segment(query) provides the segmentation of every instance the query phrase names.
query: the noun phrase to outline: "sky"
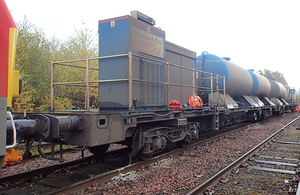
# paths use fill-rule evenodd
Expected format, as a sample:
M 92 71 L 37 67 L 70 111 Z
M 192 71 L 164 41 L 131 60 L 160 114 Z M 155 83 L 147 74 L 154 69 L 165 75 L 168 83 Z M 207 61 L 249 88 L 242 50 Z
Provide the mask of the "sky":
M 83 22 L 88 29 L 96 33 L 98 30 L 98 21 L 115 17 L 129 15 L 131 10 L 137 10 L 153 18 L 156 23 L 155 27 L 159 27 L 166 32 L 166 40 L 196 52 L 198 56 L 204 51 L 223 57 L 230 57 L 232 62 L 246 69 L 253 69 L 255 71 L 266 69 L 282 73 L 286 79 L 290 87 L 299 90 L 300 86 L 300 61 L 296 60 L 300 55 L 300 0 L 206 0 L 180 1 L 158 0 L 144 1 L 140 0 L 136 1 L 124 0 L 84 0 L 86 1 L 71 0 L 5 0 L 8 7 L 16 23 L 24 20 L 24 16 L 32 23 L 39 27 L 43 28 L 45 32 L 49 37 L 53 35 L 62 40 L 74 34 L 75 30 L 83 26 Z

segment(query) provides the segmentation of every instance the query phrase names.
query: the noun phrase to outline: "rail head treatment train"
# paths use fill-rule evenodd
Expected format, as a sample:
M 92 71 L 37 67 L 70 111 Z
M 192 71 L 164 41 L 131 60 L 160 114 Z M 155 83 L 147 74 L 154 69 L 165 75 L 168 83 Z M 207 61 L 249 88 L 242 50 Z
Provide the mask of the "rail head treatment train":
M 130 159 L 135 156 L 145 160 L 157 153 L 161 152 L 171 143 L 177 143 L 184 146 L 192 142 L 197 141 L 201 132 L 211 130 L 217 130 L 221 127 L 249 120 L 255 121 L 265 119 L 277 114 L 294 110 L 295 102 L 295 90 L 288 90 L 281 84 L 231 63 L 228 58 L 223 58 L 204 52 L 198 56 L 195 52 L 165 40 L 165 32 L 161 29 L 154 26 L 155 22 L 152 18 L 137 11 L 132 11 L 130 15 L 113 18 L 99 21 L 99 58 L 86 60 L 86 77 L 84 82 L 77 82 L 84 85 L 86 93 L 86 109 L 80 110 L 56 111 L 52 98 L 51 105 L 51 111 L 43 113 L 14 114 L 14 119 L 7 119 L 6 126 L 7 135 L 17 135 L 17 139 L 27 140 L 29 147 L 34 141 L 38 142 L 39 152 L 43 157 L 54 160 L 62 159 L 46 156 L 40 149 L 42 142 L 80 146 L 82 149 L 87 148 L 95 155 L 100 156 L 104 154 L 111 143 L 119 143 L 127 145 L 132 149 L 129 155 Z M 95 110 L 90 110 L 89 89 L 92 83 L 97 83 L 99 108 Z M 70 66 L 69 61 L 52 63 L 51 86 L 51 95 L 54 99 L 54 86 L 62 84 L 67 86 L 75 83 L 55 83 L 54 67 L 59 65 Z M 90 60 L 96 60 L 98 64 L 98 81 L 89 80 L 89 66 Z M 7 143 L 12 142 L 14 136 L 7 136 Z M 6 135 L 1 120 L 1 135 Z

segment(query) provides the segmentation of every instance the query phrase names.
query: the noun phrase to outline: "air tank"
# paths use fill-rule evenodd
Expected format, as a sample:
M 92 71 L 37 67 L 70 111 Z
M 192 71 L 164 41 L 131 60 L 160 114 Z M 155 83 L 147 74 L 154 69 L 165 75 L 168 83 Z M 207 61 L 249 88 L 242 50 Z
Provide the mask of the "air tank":
M 240 97 L 244 95 L 249 95 L 252 89 L 253 83 L 251 74 L 247 70 L 232 63 L 222 58 L 212 54 L 203 54 L 197 57 L 197 62 L 196 66 L 197 70 L 201 70 L 201 71 L 213 73 L 214 78 L 217 74 L 225 77 L 225 83 L 226 93 L 233 97 Z M 202 83 L 204 87 L 210 87 L 210 79 L 203 79 L 203 83 Z M 223 84 L 223 81 L 219 81 L 219 88 L 222 88 Z M 209 75 L 203 75 L 203 78 L 209 77 Z
M 257 74 L 250 70 L 247 71 L 251 74 L 253 82 L 252 91 L 251 89 L 250 95 L 261 97 L 267 97 L 271 90 L 271 85 L 268 79 L 265 77 L 261 75 Z
M 286 94 L 286 90 L 283 84 L 280 83 L 272 79 L 269 79 L 269 81 L 271 85 L 271 90 L 268 96 L 270 98 L 285 98 Z

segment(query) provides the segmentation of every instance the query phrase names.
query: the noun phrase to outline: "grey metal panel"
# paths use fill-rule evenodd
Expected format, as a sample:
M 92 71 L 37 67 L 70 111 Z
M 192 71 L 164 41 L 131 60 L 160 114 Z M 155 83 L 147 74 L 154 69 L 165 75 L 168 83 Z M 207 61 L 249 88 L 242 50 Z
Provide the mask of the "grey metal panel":
M 286 93 L 286 89 L 282 84 L 278 82 L 273 80 L 269 80 L 269 81 L 271 85 L 271 90 L 268 96 L 266 97 L 273 98 L 285 98 Z
M 276 105 L 280 105 L 281 106 L 284 104 L 277 98 L 271 98 L 271 101 Z
M 230 109 L 235 109 L 239 107 L 237 103 L 233 100 L 231 96 L 227 94 L 225 94 L 225 103 L 227 108 Z M 218 105 L 217 102 L 217 94 L 215 91 L 213 94 L 212 101 L 212 105 L 214 106 Z M 220 94 L 219 92 L 219 103 L 220 105 L 224 104 L 224 98 L 223 94 Z M 209 93 L 209 98 L 208 99 L 212 98 L 210 96 L 211 96 Z M 210 102 L 209 100 L 209 105 L 211 106 Z
M 257 92 L 254 94 L 252 95 L 257 96 L 264 97 L 268 95 L 269 94 L 271 90 L 271 86 L 270 83 L 267 78 L 258 74 L 254 73 L 257 77 L 259 84 L 259 86 Z
M 139 68 L 140 75 L 139 80 L 145 81 L 147 82 L 141 82 L 138 89 L 133 88 L 133 91 L 138 90 L 140 91 L 140 106 L 160 106 L 165 105 L 165 90 L 166 86 L 162 84 L 150 83 L 152 82 L 165 83 L 165 74 L 166 76 L 165 66 L 163 63 L 155 62 L 149 60 L 145 60 L 144 59 L 140 60 L 140 70 Z
M 244 99 L 252 106 L 257 108 L 260 107 L 258 103 L 250 96 L 243 96 Z
M 166 50 L 172 51 L 179 54 L 192 58 L 196 59 L 196 52 L 190 50 L 183 47 L 177 45 L 173 43 L 166 41 L 165 42 L 165 46 Z
M 225 60 L 224 62 L 226 63 L 228 70 L 228 76 L 229 74 L 228 82 L 226 86 L 226 93 L 227 93 L 233 97 L 237 97 L 250 94 L 250 91 L 251 93 L 253 83 L 251 74 L 245 69 L 236 65 L 235 64 Z
M 5 155 L 6 153 L 6 120 L 7 102 L 7 98 L 5 97 L 0 97 L 0 156 Z M 0 164 L 1 166 L 3 165 L 1 164 Z M 1 158 L 0 160 L 1 162 Z
M 193 72 L 194 71 L 181 68 L 182 67 L 187 67 L 188 68 L 193 69 L 195 68 L 196 58 L 196 52 L 186 49 L 182 47 L 166 41 L 165 61 L 170 63 L 173 64 L 181 66 L 181 67 L 179 67 L 174 66 L 170 65 L 170 83 L 175 84 L 177 85 L 175 86 L 170 86 L 170 96 L 171 100 L 177 100 L 184 104 L 188 103 L 189 99 L 189 97 L 193 95 Z M 185 85 L 183 86 L 177 86 L 179 85 Z M 191 87 L 186 87 L 189 86 Z
M 268 97 L 264 97 L 264 98 L 269 105 L 271 106 L 275 106 L 275 105 Z
M 265 106 L 263 102 L 256 96 L 251 96 L 254 100 L 259 106 L 260 107 L 264 107 Z
M 89 147 L 108 143 L 112 143 L 125 140 L 125 136 L 124 121 L 122 115 L 119 113 L 111 113 L 107 114 L 93 114 L 81 115 L 82 120 L 81 127 L 84 131 L 72 132 L 70 139 L 72 145 L 77 145 L 82 145 L 80 146 L 86 145 Z

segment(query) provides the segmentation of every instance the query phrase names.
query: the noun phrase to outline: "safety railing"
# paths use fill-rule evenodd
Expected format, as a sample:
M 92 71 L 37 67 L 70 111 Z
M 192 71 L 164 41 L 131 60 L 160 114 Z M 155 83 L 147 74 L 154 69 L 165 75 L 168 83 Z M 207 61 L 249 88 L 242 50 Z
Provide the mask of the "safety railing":
M 51 110 L 55 110 L 55 95 L 54 86 L 78 86 L 84 88 L 84 110 L 86 111 L 90 110 L 90 88 L 98 88 L 99 84 L 107 82 L 128 82 L 128 109 L 132 111 L 133 105 L 133 82 L 146 83 L 159 84 L 165 86 L 166 90 L 165 105 L 168 105 L 171 100 L 170 94 L 171 86 L 179 86 L 185 88 L 192 88 L 192 92 L 191 96 L 196 95 L 196 90 L 202 92 L 207 92 L 211 94 L 210 100 L 212 104 L 213 93 L 217 91 L 217 98 L 219 98 L 219 93 L 222 92 L 224 96 L 224 105 L 225 103 L 225 77 L 219 76 L 213 77 L 213 74 L 175 64 L 169 62 L 165 62 L 143 56 L 133 54 L 130 52 L 127 54 L 109 56 L 68 61 L 52 62 L 51 67 Z M 128 57 L 128 78 L 120 79 L 116 79 L 102 80 L 98 78 L 98 65 L 99 61 L 104 59 L 113 58 L 119 58 L 121 57 Z M 159 63 L 164 64 L 165 70 L 165 81 L 153 81 L 138 79 L 133 77 L 133 59 L 135 58 L 143 59 Z M 78 76 L 83 79 L 80 81 L 57 81 L 57 77 L 64 77 L 61 75 L 54 75 L 57 74 L 61 74 L 63 71 L 56 71 L 57 66 L 70 67 L 70 68 L 85 69 L 85 75 Z M 192 84 L 171 83 L 170 72 L 171 67 L 175 67 L 186 70 L 191 72 Z M 198 84 L 198 80 L 209 79 L 210 81 L 210 87 L 205 87 Z M 97 79 L 91 79 L 91 71 L 97 71 L 97 72 L 92 74 L 97 76 Z M 219 80 L 223 78 L 223 85 L 221 89 L 219 86 Z M 216 88 L 213 87 L 214 79 L 216 84 Z M 195 99 L 192 104 L 195 105 Z M 77 62 L 81 65 L 76 65 Z M 94 65 L 91 68 L 91 63 Z M 207 77 L 203 77 L 204 74 Z

